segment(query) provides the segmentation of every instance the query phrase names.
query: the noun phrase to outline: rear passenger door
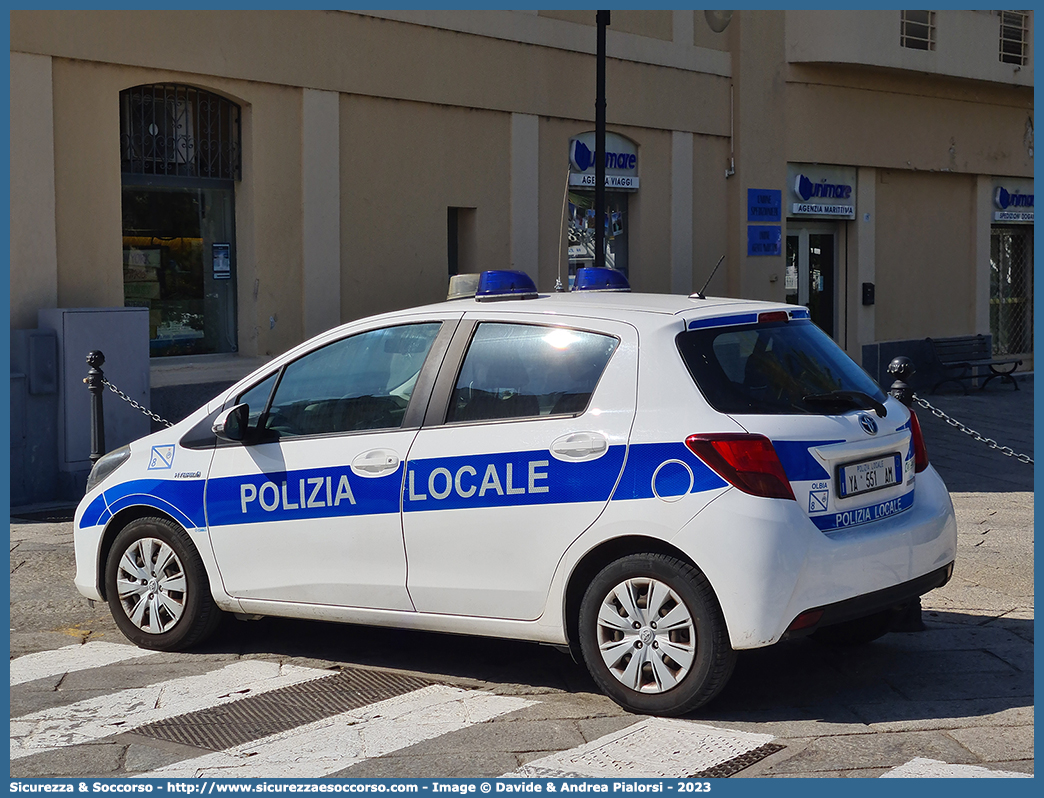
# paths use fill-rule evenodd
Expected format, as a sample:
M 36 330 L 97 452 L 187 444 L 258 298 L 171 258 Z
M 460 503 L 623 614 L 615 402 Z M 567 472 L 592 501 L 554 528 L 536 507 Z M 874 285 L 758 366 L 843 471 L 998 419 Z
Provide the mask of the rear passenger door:
M 628 324 L 556 317 L 534 324 L 534 316 L 504 314 L 465 317 L 447 354 L 425 422 L 409 453 L 403 499 L 403 521 L 410 595 L 418 611 L 515 619 L 536 619 L 542 612 L 553 573 L 564 551 L 602 512 L 620 476 L 635 410 L 637 382 L 637 331 Z

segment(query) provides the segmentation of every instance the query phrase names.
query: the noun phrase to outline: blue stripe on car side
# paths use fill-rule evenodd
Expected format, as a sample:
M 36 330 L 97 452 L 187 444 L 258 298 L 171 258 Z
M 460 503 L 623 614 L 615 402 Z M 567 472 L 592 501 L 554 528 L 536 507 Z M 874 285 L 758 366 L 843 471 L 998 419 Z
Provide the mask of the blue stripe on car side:
M 726 487 L 725 483 L 682 443 L 634 444 L 618 488 L 613 492 L 624 465 L 625 445 L 611 446 L 605 456 L 586 462 L 559 461 L 543 450 L 413 460 L 385 476 L 366 478 L 357 476 L 346 466 L 200 480 L 133 480 L 113 486 L 87 508 L 81 527 L 104 522 L 111 514 L 131 505 L 151 506 L 175 517 L 189 528 L 282 520 L 386 514 L 432 510 L 557 504 L 617 500 L 653 498 L 653 481 L 660 496 L 675 496 Z M 206 488 L 206 510 L 204 514 L 204 484 Z
M 79 528 L 83 529 L 106 524 L 111 517 L 126 507 L 137 506 L 151 507 L 173 517 L 186 528 L 199 528 L 205 526 L 203 504 L 204 480 L 173 480 L 139 479 L 115 484 L 105 490 L 89 504 L 80 519 Z
M 172 515 L 187 528 L 199 528 L 205 526 L 203 500 L 205 481 L 201 479 L 193 480 L 176 480 L 138 479 L 114 485 L 103 492 L 109 511 L 113 515 L 126 507 L 138 505 L 150 506 Z
M 80 521 L 80 528 L 88 528 L 102 523 L 102 516 L 106 513 L 107 507 L 103 494 L 99 494 L 88 506 L 82 515 Z
M 378 477 L 357 477 L 348 466 L 331 467 L 210 479 L 207 489 L 207 518 L 210 526 L 260 522 L 399 513 L 404 468 L 401 463 L 394 472 Z
M 653 477 L 657 477 L 657 490 L 661 495 L 676 496 L 682 492 L 677 489 L 679 474 L 667 474 L 663 480 L 657 472 L 663 465 L 675 461 L 685 463 L 692 475 L 692 487 L 688 492 L 694 493 L 718 489 L 727 486 L 726 482 L 713 471 L 683 443 L 631 444 L 626 466 L 619 485 L 613 495 L 613 501 L 654 498 Z M 689 482 L 686 474 L 685 483 Z
M 411 460 L 403 495 L 403 508 L 405 512 L 504 506 L 520 506 L 607 501 L 621 471 L 625 450 L 624 445 L 614 445 L 600 458 L 584 462 L 566 462 L 555 459 L 547 450 L 458 456 L 454 457 Z

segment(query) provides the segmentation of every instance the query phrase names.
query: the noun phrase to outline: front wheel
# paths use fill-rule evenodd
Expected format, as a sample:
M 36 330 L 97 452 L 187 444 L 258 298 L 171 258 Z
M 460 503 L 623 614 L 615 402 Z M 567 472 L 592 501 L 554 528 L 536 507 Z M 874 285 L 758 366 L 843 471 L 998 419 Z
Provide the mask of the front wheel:
M 171 520 L 155 517 L 135 519 L 118 534 L 108 555 L 105 573 L 106 597 L 116 624 L 127 638 L 140 647 L 166 651 L 180 651 L 201 642 L 215 630 L 221 615 L 212 598 L 205 569 L 197 550 L 185 531 Z
M 580 647 L 589 670 L 601 689 L 621 707 L 636 713 L 672 716 L 685 714 L 709 702 L 724 687 L 734 669 L 735 659 L 720 606 L 706 577 L 692 565 L 673 557 L 655 553 L 626 556 L 605 567 L 591 582 L 581 603 L 579 622 Z

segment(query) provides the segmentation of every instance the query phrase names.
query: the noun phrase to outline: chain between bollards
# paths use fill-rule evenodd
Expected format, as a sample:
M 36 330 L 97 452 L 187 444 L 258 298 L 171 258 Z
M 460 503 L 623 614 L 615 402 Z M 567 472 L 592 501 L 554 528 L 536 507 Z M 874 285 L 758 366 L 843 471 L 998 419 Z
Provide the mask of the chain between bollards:
M 1006 456 L 1011 457 L 1022 463 L 1033 465 L 1035 460 L 1027 454 L 1016 452 L 1010 447 L 999 444 L 996 440 L 989 438 L 970 428 L 915 394 L 913 398 L 916 403 L 947 423 L 976 440 Z

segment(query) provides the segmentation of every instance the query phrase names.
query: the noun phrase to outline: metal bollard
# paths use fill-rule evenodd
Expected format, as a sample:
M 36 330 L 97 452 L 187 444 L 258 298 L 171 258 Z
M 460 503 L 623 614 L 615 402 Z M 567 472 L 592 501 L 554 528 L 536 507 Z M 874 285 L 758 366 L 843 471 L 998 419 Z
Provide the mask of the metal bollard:
M 91 447 L 90 460 L 93 466 L 105 453 L 105 438 L 102 396 L 104 388 L 104 376 L 101 366 L 105 363 L 105 358 L 102 352 L 96 350 L 89 353 L 86 359 L 89 366 L 87 377 L 83 380 L 91 394 Z
M 908 383 L 915 371 L 912 361 L 904 356 L 898 356 L 891 361 L 887 368 L 887 373 L 896 377 L 889 390 L 889 394 L 901 402 L 907 407 L 911 407 L 913 400 L 913 392 Z

